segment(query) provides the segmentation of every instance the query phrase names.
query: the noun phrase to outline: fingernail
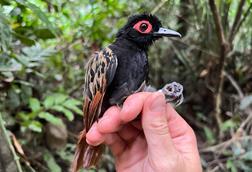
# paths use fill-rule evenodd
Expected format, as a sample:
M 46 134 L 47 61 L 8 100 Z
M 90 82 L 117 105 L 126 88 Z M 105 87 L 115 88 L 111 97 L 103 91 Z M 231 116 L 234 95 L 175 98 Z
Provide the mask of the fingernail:
M 125 101 L 122 107 L 122 112 L 127 112 L 129 108 L 130 109 L 132 106 L 131 100 L 130 102 L 129 99 L 126 103 Z
M 106 115 L 104 116 L 98 120 L 98 123 L 102 123 L 108 119 L 109 119 L 109 115 Z
M 156 92 L 154 96 L 153 94 L 153 97 L 152 102 L 150 106 L 150 110 L 154 112 L 159 112 L 164 110 L 165 108 L 165 102 L 164 95 L 161 93 L 157 92 L 157 94 Z
M 94 131 L 95 127 L 94 125 L 88 130 L 87 134 L 90 135 L 91 134 L 92 135 Z

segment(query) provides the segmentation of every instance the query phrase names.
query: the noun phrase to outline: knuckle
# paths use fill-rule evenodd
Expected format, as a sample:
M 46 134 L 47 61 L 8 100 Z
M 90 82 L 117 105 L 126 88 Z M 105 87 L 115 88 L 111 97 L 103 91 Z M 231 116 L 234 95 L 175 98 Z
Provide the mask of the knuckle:
M 168 134 L 168 130 L 169 132 L 167 122 L 160 119 L 154 119 L 154 120 L 150 122 L 149 126 L 149 130 L 150 130 L 156 133 L 156 134 L 163 135 Z

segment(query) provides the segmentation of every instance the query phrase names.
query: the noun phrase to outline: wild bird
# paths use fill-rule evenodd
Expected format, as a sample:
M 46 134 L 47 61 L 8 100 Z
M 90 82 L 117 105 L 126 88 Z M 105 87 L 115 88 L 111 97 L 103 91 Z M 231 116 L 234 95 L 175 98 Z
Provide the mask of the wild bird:
M 128 96 L 134 93 L 142 91 L 157 91 L 152 87 L 146 85 L 148 77 L 148 58 L 147 53 L 148 49 L 153 43 L 155 41 L 164 36 L 169 37 L 182 37 L 178 32 L 168 29 L 163 28 L 160 21 L 156 16 L 149 14 L 140 14 L 129 17 L 128 22 L 119 31 L 116 36 L 116 40 L 107 47 L 93 55 L 87 65 L 84 88 L 84 102 L 83 106 L 84 120 L 84 128 L 79 137 L 74 159 L 72 165 L 72 172 L 76 172 L 82 166 L 85 168 L 96 166 L 103 149 L 103 145 L 97 146 L 95 147 L 87 144 L 85 135 L 89 130 L 93 123 L 97 121 L 110 106 L 115 105 L 121 105 Z M 165 94 L 167 102 L 175 102 L 175 104 L 180 104 L 183 100 L 183 87 L 179 83 L 173 82 L 165 86 L 160 90 Z

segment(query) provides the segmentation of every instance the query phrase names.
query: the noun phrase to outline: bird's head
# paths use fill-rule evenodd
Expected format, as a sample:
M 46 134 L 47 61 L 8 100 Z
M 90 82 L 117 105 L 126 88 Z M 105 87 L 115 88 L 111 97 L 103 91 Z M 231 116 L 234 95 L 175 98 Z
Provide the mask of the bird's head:
M 144 47 L 147 48 L 156 40 L 164 36 L 169 37 L 181 37 L 180 33 L 177 32 L 166 28 L 163 28 L 161 23 L 159 19 L 155 16 L 150 14 L 140 14 L 138 15 L 134 15 L 130 17 L 129 18 L 127 24 L 121 28 L 117 34 L 117 38 L 124 38 L 134 42 L 140 46 L 140 47 Z

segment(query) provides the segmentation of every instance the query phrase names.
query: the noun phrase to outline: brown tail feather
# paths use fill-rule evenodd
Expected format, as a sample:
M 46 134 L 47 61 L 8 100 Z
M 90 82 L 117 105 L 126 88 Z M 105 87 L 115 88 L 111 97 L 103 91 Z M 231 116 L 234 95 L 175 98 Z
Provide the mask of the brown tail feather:
M 74 156 L 74 160 L 72 164 L 71 172 L 77 172 L 82 166 L 87 169 L 91 167 L 92 167 L 96 166 L 99 160 L 103 150 L 103 145 L 100 145 L 95 147 L 87 144 L 85 134 L 86 134 L 84 130 L 80 133 L 79 142 L 78 140 L 76 151 Z

